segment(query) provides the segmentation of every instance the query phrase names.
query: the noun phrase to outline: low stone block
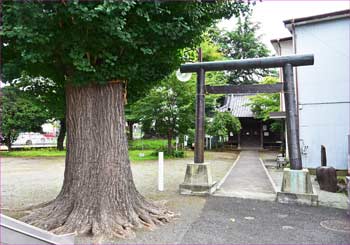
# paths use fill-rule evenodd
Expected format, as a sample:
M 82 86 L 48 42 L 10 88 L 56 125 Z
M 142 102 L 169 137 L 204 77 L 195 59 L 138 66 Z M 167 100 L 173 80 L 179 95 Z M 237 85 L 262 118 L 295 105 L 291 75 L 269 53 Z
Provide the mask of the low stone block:
M 293 170 L 289 168 L 284 169 L 282 186 L 281 190 L 282 192 L 299 193 L 303 194 L 308 193 L 313 193 L 313 189 L 310 176 L 308 169 L 297 170 Z
M 321 167 L 316 168 L 316 174 L 317 180 L 319 184 L 321 190 L 327 191 L 330 192 L 336 192 L 337 190 L 337 177 L 336 170 L 332 167 L 323 166 Z
M 210 163 L 191 163 L 187 165 L 186 172 L 185 176 L 184 181 L 180 186 L 180 194 L 189 195 L 208 195 L 213 193 L 216 189 L 216 182 L 212 181 L 211 167 Z

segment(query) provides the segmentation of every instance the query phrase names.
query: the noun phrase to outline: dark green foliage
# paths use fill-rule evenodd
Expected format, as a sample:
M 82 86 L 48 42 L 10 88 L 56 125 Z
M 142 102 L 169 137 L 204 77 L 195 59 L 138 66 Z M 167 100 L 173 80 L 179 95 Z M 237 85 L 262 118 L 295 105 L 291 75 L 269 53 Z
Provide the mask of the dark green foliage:
M 217 112 L 213 119 L 208 125 L 207 130 L 208 134 L 212 135 L 213 136 L 219 136 L 223 137 L 228 136 L 229 132 L 235 133 L 239 132 L 241 128 L 241 125 L 239 119 L 235 117 L 229 112 Z
M 256 34 L 260 27 L 258 23 L 252 23 L 250 14 L 242 17 L 239 17 L 236 28 L 232 31 L 220 31 L 213 29 L 211 29 L 210 35 L 215 42 L 220 46 L 220 50 L 226 58 L 233 59 L 243 59 L 252 58 L 265 57 L 269 55 L 269 51 L 265 45 L 260 39 L 260 37 Z M 238 70 L 230 71 L 227 78 L 231 84 L 246 84 L 257 83 L 262 77 L 272 73 L 267 70 L 261 69 L 255 69 L 253 70 Z
M 181 59 L 181 49 L 198 45 L 200 41 L 200 34 L 218 19 L 231 17 L 247 10 L 249 5 L 238 1 L 221 1 L 217 3 L 168 3 L 132 1 L 78 3 L 74 1 L 60 3 L 22 3 L 6 2 L 3 7 L 3 52 L 5 80 L 10 80 L 19 76 L 20 72 L 24 69 L 30 76 L 41 76 L 49 78 L 58 83 L 69 83 L 83 85 L 91 83 L 105 83 L 114 79 L 126 80 L 128 89 L 129 101 L 139 97 L 156 82 L 179 66 Z
M 152 152 L 151 155 L 152 156 L 158 156 L 159 151 L 160 152 L 164 152 L 164 156 L 166 157 L 175 158 L 184 158 L 185 156 L 185 152 L 183 151 L 174 150 L 169 153 L 166 148 L 162 148 Z
M 11 145 L 17 138 L 20 132 L 41 132 L 41 125 L 46 122 L 49 117 L 48 113 L 40 107 L 40 101 L 35 97 L 30 94 L 10 86 L 2 87 L 2 96 L 1 100 L 2 108 L 2 118 L 1 131 L 3 138 L 1 138 L 1 143 L 5 143 L 11 151 Z
M 185 156 L 185 152 L 183 151 L 175 151 L 177 150 L 173 151 L 173 157 L 178 158 L 184 158 Z

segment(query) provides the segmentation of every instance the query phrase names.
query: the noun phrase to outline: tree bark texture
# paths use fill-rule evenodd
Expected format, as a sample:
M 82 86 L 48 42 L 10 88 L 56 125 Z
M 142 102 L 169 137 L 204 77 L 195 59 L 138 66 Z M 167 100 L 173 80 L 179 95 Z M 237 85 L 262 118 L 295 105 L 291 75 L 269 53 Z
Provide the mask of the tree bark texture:
M 57 141 L 57 149 L 61 151 L 65 150 L 64 149 L 64 141 L 66 134 L 66 119 L 64 116 L 64 118 L 60 120 L 60 129 Z
M 31 213 L 23 218 L 24 221 L 36 226 L 59 234 L 71 232 L 85 233 L 107 237 L 121 237 L 125 238 L 134 235 L 134 228 L 151 227 L 170 221 L 174 214 L 163 207 L 159 207 L 145 199 L 136 189 L 133 180 L 128 154 L 127 137 L 125 131 L 124 100 L 123 85 L 120 81 L 105 85 L 93 85 L 85 87 L 77 87 L 69 86 L 66 90 L 67 110 L 66 114 L 67 130 L 67 152 L 63 186 L 60 193 L 54 200 L 42 205 Z

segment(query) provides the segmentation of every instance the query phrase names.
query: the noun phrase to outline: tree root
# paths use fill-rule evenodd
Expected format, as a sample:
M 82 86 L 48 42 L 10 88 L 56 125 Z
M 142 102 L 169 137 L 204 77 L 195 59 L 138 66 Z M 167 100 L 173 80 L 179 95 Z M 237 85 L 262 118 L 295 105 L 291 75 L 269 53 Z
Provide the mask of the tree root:
M 172 212 L 168 211 L 165 207 L 160 207 L 145 200 L 142 196 L 138 194 L 135 202 L 129 207 L 124 210 L 116 206 L 108 210 L 103 207 L 97 208 L 91 208 L 83 206 L 81 207 L 74 202 L 65 202 L 57 200 L 51 201 L 39 206 L 37 209 L 31 210 L 31 213 L 22 218 L 23 221 L 35 226 L 52 232 L 58 234 L 72 233 L 93 235 L 97 239 L 117 237 L 126 239 L 135 237 L 135 230 L 143 227 L 152 230 L 159 226 L 166 224 L 178 216 Z

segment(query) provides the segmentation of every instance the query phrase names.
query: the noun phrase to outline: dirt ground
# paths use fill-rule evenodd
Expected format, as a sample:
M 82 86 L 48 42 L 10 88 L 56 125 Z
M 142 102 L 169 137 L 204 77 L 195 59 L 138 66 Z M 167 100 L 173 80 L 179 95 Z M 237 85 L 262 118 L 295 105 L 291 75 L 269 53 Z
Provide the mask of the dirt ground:
M 53 199 L 59 192 L 63 181 L 64 165 L 64 157 L 56 157 L 52 158 L 1 158 L 1 204 L 2 212 L 10 216 L 17 218 L 24 214 L 13 210 L 36 204 Z M 186 164 L 191 162 L 193 158 L 184 158 L 186 159 L 165 160 L 164 171 L 165 190 L 162 192 L 157 191 L 157 161 L 145 161 L 135 162 L 131 164 L 135 183 L 139 191 L 148 198 L 154 201 L 165 201 L 168 208 L 173 211 L 181 215 L 178 220 L 153 232 L 138 231 L 137 240 L 122 241 L 124 243 L 142 243 L 151 240 L 153 236 L 170 229 L 174 237 L 183 235 L 192 222 L 191 221 L 197 218 L 205 203 L 206 198 L 201 197 L 183 196 L 178 193 L 179 185 L 183 182 L 186 166 Z M 219 181 L 223 178 L 232 165 L 237 156 L 237 153 L 229 152 L 206 152 L 206 161 L 212 163 L 212 167 L 213 179 Z M 92 238 L 86 237 L 79 237 L 77 243 L 90 243 Z M 169 244 L 173 238 L 169 236 Z

